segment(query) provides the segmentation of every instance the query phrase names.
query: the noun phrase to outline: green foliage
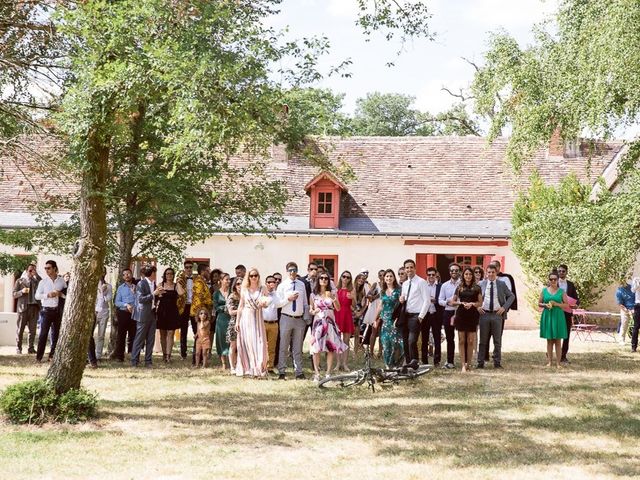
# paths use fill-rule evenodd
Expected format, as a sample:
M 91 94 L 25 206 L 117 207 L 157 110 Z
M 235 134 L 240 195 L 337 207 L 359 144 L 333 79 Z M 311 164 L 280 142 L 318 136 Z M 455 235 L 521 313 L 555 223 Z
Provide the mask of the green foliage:
M 442 135 L 480 135 L 480 129 L 475 120 L 470 117 L 462 104 L 457 104 L 448 111 L 433 115 L 427 112 L 422 112 L 413 107 L 415 97 L 403 94 L 374 92 L 356 100 L 356 111 L 352 123 L 352 131 L 355 135 L 368 136 L 402 136 L 419 135 L 423 136 Z
M 51 421 L 74 423 L 83 422 L 95 417 L 97 413 L 97 395 L 84 389 L 72 389 L 59 396 L 55 392 L 53 386 L 45 380 L 40 379 L 15 384 L 8 387 L 0 396 L 0 409 L 12 423 L 23 424 L 40 424 Z
M 43 380 L 35 380 L 11 385 L 5 390 L 0 397 L 0 408 L 12 423 L 42 424 L 50 419 L 53 412 L 55 412 L 57 403 L 57 397 L 53 388 L 49 383 Z
M 544 283 L 550 270 L 563 262 L 569 266 L 571 279 L 575 282 L 583 307 L 593 305 L 609 285 L 626 276 L 634 263 L 640 244 L 637 230 L 640 225 L 640 203 L 636 188 L 640 187 L 640 177 L 637 173 L 630 179 L 630 183 L 617 195 L 606 192 L 594 200 L 590 200 L 591 186 L 582 183 L 573 175 L 567 176 L 556 186 L 546 185 L 539 175 L 534 174 L 531 179 L 531 185 L 526 193 L 521 194 L 514 206 L 512 239 L 514 252 L 518 257 L 525 273 L 533 285 Z
M 67 391 L 58 398 L 56 414 L 56 420 L 61 422 L 74 423 L 85 422 L 97 416 L 97 410 L 98 398 L 96 393 L 81 389 L 72 389 Z

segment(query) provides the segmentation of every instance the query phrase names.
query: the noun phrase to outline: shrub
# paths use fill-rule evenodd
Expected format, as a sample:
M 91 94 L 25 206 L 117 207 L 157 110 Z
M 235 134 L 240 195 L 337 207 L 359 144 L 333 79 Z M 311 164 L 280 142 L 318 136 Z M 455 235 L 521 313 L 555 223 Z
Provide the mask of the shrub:
M 95 417 L 97 412 L 97 394 L 81 388 L 79 389 L 71 389 L 59 397 L 56 420 L 63 422 L 74 423 L 83 422 Z
M 34 380 L 9 386 L 0 397 L 0 407 L 12 423 L 17 423 L 40 424 L 46 421 L 51 412 L 55 410 L 57 402 L 57 396 L 52 386 L 44 380 Z
M 72 389 L 60 396 L 56 394 L 54 388 L 44 380 L 40 379 L 16 384 L 9 387 L 0 395 L 0 408 L 11 422 L 23 424 L 41 424 L 48 421 L 56 421 L 74 423 L 85 421 L 96 416 L 97 408 L 97 395 L 84 389 Z

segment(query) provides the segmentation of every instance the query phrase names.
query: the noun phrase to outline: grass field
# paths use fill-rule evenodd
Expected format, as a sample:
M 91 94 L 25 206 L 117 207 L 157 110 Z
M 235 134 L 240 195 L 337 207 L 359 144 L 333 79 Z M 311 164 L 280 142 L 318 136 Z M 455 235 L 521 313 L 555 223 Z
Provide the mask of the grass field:
M 0 422 L 0 461 L 4 478 L 134 478 L 305 479 L 328 478 L 351 479 L 485 479 L 515 478 L 530 479 L 639 478 L 640 472 L 638 445 L 640 438 L 640 356 L 609 342 L 572 342 L 571 365 L 559 370 L 544 368 L 544 343 L 535 332 L 507 331 L 504 338 L 503 371 L 488 368 L 467 373 L 439 370 L 415 382 L 372 393 L 363 387 L 339 392 L 322 392 L 309 381 L 263 381 L 238 379 L 214 370 L 193 370 L 179 360 L 168 367 L 158 362 L 153 369 L 133 369 L 110 363 L 85 373 L 84 386 L 100 394 L 100 418 L 85 425 L 16 426 Z M 12 383 L 42 376 L 47 366 L 34 366 L 32 356 L 14 356 L 9 348 L 0 349 L 0 389 Z

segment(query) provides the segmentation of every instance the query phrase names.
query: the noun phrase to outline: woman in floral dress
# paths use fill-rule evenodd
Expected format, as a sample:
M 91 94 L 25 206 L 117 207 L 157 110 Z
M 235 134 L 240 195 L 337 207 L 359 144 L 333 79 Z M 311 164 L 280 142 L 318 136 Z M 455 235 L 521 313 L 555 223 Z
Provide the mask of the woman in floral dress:
M 393 311 L 398 303 L 401 292 L 400 286 L 392 269 L 387 269 L 384 275 L 384 286 L 382 287 L 381 302 L 378 308 L 378 314 L 380 326 L 380 336 L 383 352 L 383 356 L 384 362 L 387 367 L 396 367 L 401 366 L 404 353 L 402 338 L 401 334 L 394 324 Z
M 336 325 L 334 311 L 340 311 L 340 304 L 337 298 L 331 291 L 329 276 L 325 273 L 319 274 L 318 281 L 313 292 L 310 296 L 310 313 L 314 315 L 314 319 L 311 331 L 311 342 L 310 351 L 313 356 L 315 373 L 314 376 L 314 381 L 319 381 L 320 377 L 320 354 L 325 351 L 327 355 L 327 360 L 326 377 L 330 376 L 333 363 L 334 354 L 340 354 L 347 350 L 347 345 L 342 341 L 340 333 Z

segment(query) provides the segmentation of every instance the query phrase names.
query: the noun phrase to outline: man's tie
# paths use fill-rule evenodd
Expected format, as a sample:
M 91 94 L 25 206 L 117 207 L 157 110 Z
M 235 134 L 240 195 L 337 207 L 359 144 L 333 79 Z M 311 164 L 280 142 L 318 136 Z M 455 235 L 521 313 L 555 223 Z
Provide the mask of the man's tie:
M 492 280 L 490 283 L 490 289 L 489 296 L 490 294 L 489 309 L 490 311 L 494 311 L 494 283 Z
M 297 302 L 295 298 L 292 303 L 292 311 L 295 312 L 296 312 L 297 304 Z M 292 289 L 295 294 L 295 285 L 296 281 L 294 279 L 292 282 Z

